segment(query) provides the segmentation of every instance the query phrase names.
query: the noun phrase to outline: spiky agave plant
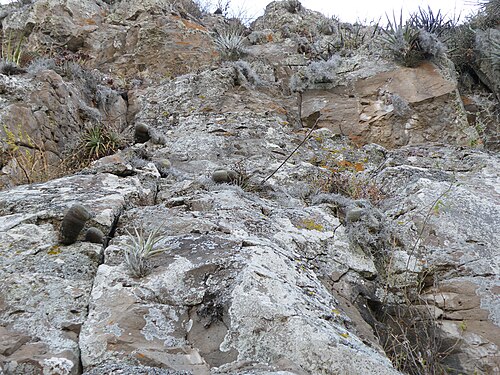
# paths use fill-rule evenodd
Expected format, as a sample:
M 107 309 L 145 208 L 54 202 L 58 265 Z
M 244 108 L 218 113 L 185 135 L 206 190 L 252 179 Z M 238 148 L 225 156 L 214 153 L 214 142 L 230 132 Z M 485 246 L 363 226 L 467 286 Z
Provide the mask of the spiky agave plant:
M 497 23 L 497 26 L 500 21 L 500 0 L 477 0 L 477 2 L 480 7 L 491 19 L 495 19 Z
M 238 60 L 241 56 L 245 54 L 245 47 L 243 31 L 242 27 L 238 25 L 231 25 L 221 30 L 214 30 L 215 37 L 214 41 L 216 46 L 220 51 L 223 57 L 232 60 Z
M 142 277 L 148 274 L 149 268 L 147 261 L 148 259 L 165 251 L 165 248 L 155 248 L 158 243 L 164 238 L 159 234 L 161 227 L 158 227 L 152 231 L 146 236 L 142 228 L 138 229 L 134 228 L 135 235 L 134 235 L 127 231 L 129 237 L 130 243 L 127 244 L 124 253 L 125 262 L 131 275 L 134 277 Z
M 452 19 L 441 13 L 441 9 L 435 14 L 429 5 L 427 11 L 423 8 L 419 7 L 417 12 L 410 14 L 409 22 L 414 28 L 419 29 L 425 30 L 426 32 L 434 34 L 439 37 L 446 31 L 450 30 L 456 26 L 460 18 L 460 16 L 455 17 Z
M 420 45 L 420 31 L 414 27 L 410 22 L 403 23 L 402 10 L 400 13 L 399 23 L 394 13 L 393 14 L 393 20 L 390 20 L 388 15 L 386 15 L 388 23 L 386 28 L 381 28 L 381 38 L 387 48 L 393 55 L 396 60 L 407 66 L 414 66 L 424 58 Z

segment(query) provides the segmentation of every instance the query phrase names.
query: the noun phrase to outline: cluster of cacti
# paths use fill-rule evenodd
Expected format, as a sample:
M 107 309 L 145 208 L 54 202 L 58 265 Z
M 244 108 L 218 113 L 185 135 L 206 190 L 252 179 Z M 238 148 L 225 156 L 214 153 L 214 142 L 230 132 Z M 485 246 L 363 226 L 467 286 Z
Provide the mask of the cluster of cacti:
M 86 222 L 93 216 L 88 209 L 84 206 L 80 204 L 75 204 L 67 211 L 62 221 L 60 231 L 60 243 L 66 245 L 72 244 L 76 242 L 80 233 L 84 227 Z
M 74 204 L 66 213 L 63 218 L 60 229 L 60 237 L 59 242 L 64 245 L 70 245 L 76 242 L 80 234 L 84 228 L 87 221 L 91 219 L 93 215 L 86 207 L 80 204 Z M 94 227 L 87 228 L 84 238 L 84 241 L 98 244 L 103 244 L 105 236 L 103 232 L 99 229 Z

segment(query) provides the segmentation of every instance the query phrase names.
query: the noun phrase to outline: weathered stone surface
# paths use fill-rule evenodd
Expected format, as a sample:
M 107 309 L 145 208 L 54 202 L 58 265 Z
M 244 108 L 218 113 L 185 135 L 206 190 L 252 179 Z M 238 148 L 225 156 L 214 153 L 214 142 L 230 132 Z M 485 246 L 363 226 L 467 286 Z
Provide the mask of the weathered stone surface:
M 259 216 L 253 207 L 255 202 L 236 190 L 217 190 L 204 196 L 215 199 L 212 208 L 194 217 L 187 210 L 156 207 L 133 212 L 126 220 L 128 225 L 152 228 L 158 223 L 164 223 L 165 239 L 158 245 L 168 250 L 153 261 L 151 274 L 142 280 L 127 278 L 122 258 L 124 236 L 116 237 L 107 251 L 106 264 L 100 267 L 92 296 L 91 312 L 80 336 L 83 366 L 92 366 L 110 359 L 137 358 L 141 363 L 160 365 L 177 370 L 190 370 L 196 373 L 208 373 L 209 366 L 220 366 L 237 360 L 271 364 L 280 368 L 286 365 L 298 372 L 329 373 L 333 369 L 346 372 L 361 368 L 368 373 L 392 373 L 381 356 L 344 329 L 347 317 L 337 310 L 338 306 L 313 273 L 307 271 L 304 258 L 292 251 L 300 242 L 321 243 L 333 237 L 326 219 L 322 231 L 303 227 L 300 218 L 294 224 L 281 215 L 294 216 L 290 211 L 276 212 L 274 220 Z M 255 229 L 275 226 L 259 234 L 264 237 L 256 237 Z M 205 232 L 210 221 L 214 229 Z
M 500 30 L 492 28 L 485 30 L 477 30 L 475 33 L 475 51 L 478 56 L 476 60 L 478 64 L 474 64 L 475 71 L 483 83 L 489 87 L 489 88 L 500 102 L 500 64 L 498 60 L 498 46 L 500 42 Z
M 426 278 L 436 280 L 436 286 L 429 285 L 423 294 L 424 300 L 442 310 L 442 321 L 446 342 L 455 349 L 443 362 L 464 372 L 494 373 L 500 369 L 498 360 L 500 309 L 498 296 L 500 260 L 498 252 L 500 237 L 496 229 L 500 224 L 500 214 L 498 157 L 470 150 L 430 147 L 406 148 L 394 152 L 387 167 L 382 171 L 380 177 L 394 197 L 386 202 L 386 214 L 397 219 L 398 226 L 409 226 L 410 243 L 414 245 L 414 254 L 422 266 L 422 273 L 431 273 Z M 400 203 L 390 207 L 395 198 Z M 396 185 L 394 178 L 400 179 Z
M 391 148 L 412 144 L 438 141 L 452 144 L 467 145 L 478 136 L 467 123 L 455 83 L 442 77 L 436 67 L 429 63 L 424 63 L 416 68 L 399 68 L 363 79 L 356 79 L 349 85 L 336 87 L 329 90 L 307 90 L 302 97 L 302 120 L 310 127 L 319 118 L 318 125 L 328 127 L 336 133 L 348 136 L 358 145 L 376 143 Z
M 58 227 L 66 210 L 76 202 L 85 204 L 94 215 L 90 221 L 107 232 L 112 233 L 114 221 L 129 200 L 138 199 L 145 193 L 137 180 L 120 180 L 114 175 L 73 176 L 37 185 L 23 186 L 0 192 L 1 209 L 0 224 L 0 321 L 0 365 L 5 374 L 40 374 L 44 373 L 79 374 L 80 352 L 78 339 L 83 321 L 87 318 L 88 302 L 98 264 L 101 260 L 102 244 L 97 244 L 78 242 L 68 246 L 61 246 L 58 242 Z
M 142 374 L 399 374 L 382 350 L 400 363 L 405 354 L 388 351 L 400 341 L 420 359 L 412 364 L 414 373 L 427 371 L 428 358 L 461 373 L 498 373 L 498 242 L 498 155 L 460 147 L 430 143 L 438 140 L 453 145 L 467 143 L 468 132 L 454 82 L 440 77 L 447 72 L 427 63 L 415 69 L 396 68 L 393 62 L 375 56 L 365 44 L 358 55 L 339 47 L 337 23 L 287 2 L 272 3 L 247 37 L 250 44 L 244 61 L 228 62 L 207 69 L 218 57 L 207 28 L 225 21 L 219 16 L 210 17 L 203 26 L 192 19 L 186 3 L 178 9 L 168 1 L 39 0 L 2 16 L 3 30 L 25 30 L 29 46 L 52 46 L 66 58 L 89 55 L 88 65 L 106 69 L 106 74 L 70 67 L 32 73 L 0 78 L 2 120 L 22 119 L 26 129 L 54 151 L 55 158 L 88 121 L 110 121 L 131 137 L 127 148 L 97 161 L 73 176 L 0 192 L 0 372 L 7 374 Z M 290 74 L 300 73 L 311 60 L 338 51 L 327 78 L 302 95 L 302 122 L 310 126 L 319 118 L 320 128 L 309 134 L 300 121 L 300 94 L 291 94 Z M 145 275 L 133 278 L 124 256 L 136 230 L 146 236 L 158 230 L 160 254 L 144 259 Z M 58 246 L 57 236 L 65 211 L 75 204 L 87 206 L 92 215 L 73 245 Z M 411 333 L 384 343 L 381 311 L 392 316 L 402 330 L 433 324 L 436 341 L 415 347 Z M 136 128 L 147 129 L 147 136 L 130 146 Z M 97 234 L 95 242 L 82 242 L 88 230 Z M 224 180 L 212 178 L 214 171 L 224 171 Z M 402 319 L 405 313 L 419 319 L 417 323 Z
M 160 0 L 137 1 L 127 0 L 110 3 L 95 0 L 73 1 L 44 0 L 33 3 L 27 12 L 26 7 L 13 12 L 3 20 L 3 30 L 13 30 L 18 33 L 25 32 L 30 44 L 50 51 L 55 46 L 63 47 L 72 52 L 82 52 L 90 56 L 90 65 L 106 71 L 111 68 L 118 76 L 169 77 L 187 73 L 192 70 L 215 62 L 219 57 L 208 31 L 194 19 L 182 18 L 179 10 L 172 2 Z
M 7 164 L 12 153 L 6 152 L 18 146 L 21 150 L 14 155 L 24 154 L 27 150 L 38 156 L 28 160 L 24 167 L 32 174 L 46 180 L 56 175 L 63 175 L 65 166 L 60 163 L 68 158 L 68 153 L 78 145 L 81 134 L 89 122 L 93 124 L 100 121 L 106 121 L 108 125 L 125 122 L 126 108 L 124 111 L 124 100 L 118 93 L 95 82 L 96 78 L 87 72 L 84 79 L 69 82 L 53 70 L 42 70 L 34 75 L 12 76 L 0 75 L 0 85 L 5 85 L 6 89 L 5 95 L 0 102 L 0 119 L 3 125 L 0 131 L 0 139 L 2 146 L 2 170 L 0 174 L 0 186 L 7 187 L 16 184 L 30 182 L 19 168 L 12 164 L 12 160 Z M 97 109 L 93 102 L 106 91 L 106 100 Z M 118 126 L 116 133 L 122 131 Z M 114 121 L 108 122 L 109 117 Z M 90 90 L 89 85 L 95 88 Z

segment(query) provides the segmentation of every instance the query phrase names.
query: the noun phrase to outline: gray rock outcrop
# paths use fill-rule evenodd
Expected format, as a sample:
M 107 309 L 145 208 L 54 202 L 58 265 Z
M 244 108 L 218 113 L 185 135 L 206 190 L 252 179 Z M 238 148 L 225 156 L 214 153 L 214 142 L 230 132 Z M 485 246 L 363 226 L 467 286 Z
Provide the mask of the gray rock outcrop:
M 116 121 L 129 138 L 120 151 L 99 159 L 64 177 L 17 186 L 6 172 L 14 162 L 2 159 L 5 187 L 0 194 L 0 374 L 241 374 L 280 375 L 440 373 L 444 368 L 451 373 L 493 374 L 499 371 L 500 319 L 499 293 L 500 161 L 497 153 L 470 147 L 477 134 L 468 124 L 455 79 L 434 60 L 415 68 L 401 68 L 368 48 L 351 55 L 344 49 L 325 66 L 333 67 L 324 83 L 308 80 L 303 91 L 293 88 L 316 55 L 307 50 L 299 32 L 313 23 L 319 50 L 339 37 L 324 16 L 288 2 L 273 2 L 247 35 L 246 61 L 220 63 L 207 27 L 217 16 L 204 21 L 188 11 L 190 2 L 178 5 L 165 1 L 66 1 L 40 0 L 15 9 L 3 17 L 4 30 L 26 30 L 29 47 L 63 43 L 70 53 L 86 53 L 99 81 L 93 86 L 110 94 L 100 102 L 81 76 L 66 75 L 58 68 L 0 78 L 6 89 L 1 93 L 0 116 L 12 133 L 15 119 L 23 118 L 22 129 L 52 152 L 57 166 L 67 144 L 86 126 L 82 108 L 100 118 Z M 88 211 L 70 240 L 59 243 L 66 212 L 76 205 Z M 128 80 L 140 75 L 136 83 L 118 87 L 114 82 L 124 75 Z M 4 128 L 4 144 L 30 148 L 11 139 Z M 138 258 L 145 273 L 132 272 Z M 87 78 L 91 70 L 77 70 Z

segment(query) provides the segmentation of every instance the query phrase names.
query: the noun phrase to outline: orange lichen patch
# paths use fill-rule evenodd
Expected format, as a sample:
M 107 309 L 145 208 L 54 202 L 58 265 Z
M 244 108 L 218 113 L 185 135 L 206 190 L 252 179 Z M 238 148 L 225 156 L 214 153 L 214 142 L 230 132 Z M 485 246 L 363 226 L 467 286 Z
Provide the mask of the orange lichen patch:
M 198 24 L 182 18 L 178 16 L 174 16 L 174 19 L 179 20 L 181 21 L 186 28 L 205 32 L 207 31 L 206 28 Z
M 84 18 L 81 20 L 81 24 L 84 25 L 96 25 L 96 23 L 95 19 L 91 18 Z
M 354 169 L 356 172 L 360 172 L 364 170 L 365 168 L 363 164 L 359 162 L 355 163 L 354 164 Z
M 271 102 L 270 107 L 273 111 L 275 111 L 280 114 L 286 115 L 287 113 L 286 109 L 274 103 L 272 103 Z
M 466 96 L 461 96 L 461 99 L 464 105 L 465 106 L 475 104 L 472 99 Z
M 360 172 L 364 170 L 365 168 L 363 164 L 364 163 L 358 162 L 354 163 L 346 160 L 341 160 L 335 162 L 338 167 L 338 170 L 348 170 L 354 172 Z
M 189 41 L 176 41 L 175 43 L 178 45 L 190 45 L 193 44 Z
M 266 38 L 268 42 L 273 42 L 273 38 L 274 39 L 272 34 L 268 34 L 266 37 Z

